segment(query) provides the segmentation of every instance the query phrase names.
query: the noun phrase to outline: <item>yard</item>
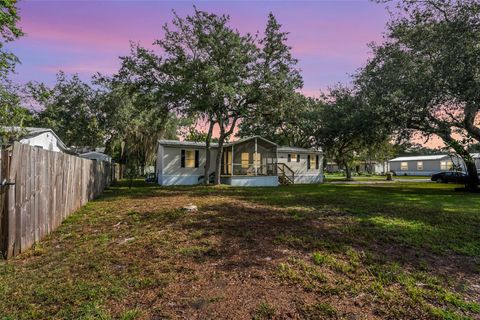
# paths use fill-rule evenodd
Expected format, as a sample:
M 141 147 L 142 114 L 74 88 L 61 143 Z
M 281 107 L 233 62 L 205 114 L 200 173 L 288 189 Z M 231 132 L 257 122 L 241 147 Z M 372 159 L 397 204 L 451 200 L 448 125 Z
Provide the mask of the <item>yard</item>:
M 397 183 L 393 184 L 294 186 L 274 188 L 187 187 L 164 188 L 137 181 L 131 190 L 122 182 L 68 218 L 59 229 L 32 250 L 0 265 L 0 319 L 174 319 L 178 318 L 197 319 L 292 319 L 400 319 L 480 319 L 480 196 L 452 191 L 455 186 L 429 183 Z M 198 206 L 199 212 L 184 212 L 179 208 L 190 203 Z

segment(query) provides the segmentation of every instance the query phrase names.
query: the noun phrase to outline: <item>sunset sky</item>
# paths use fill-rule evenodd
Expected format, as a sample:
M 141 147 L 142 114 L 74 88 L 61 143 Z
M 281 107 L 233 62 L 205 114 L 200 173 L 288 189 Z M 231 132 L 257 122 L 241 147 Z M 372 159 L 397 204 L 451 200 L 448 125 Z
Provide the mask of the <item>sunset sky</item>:
M 142 46 L 150 46 L 154 40 L 162 37 L 161 26 L 172 20 L 172 9 L 182 16 L 193 12 L 193 3 L 189 1 L 24 1 L 19 2 L 22 27 L 26 36 L 8 46 L 22 61 L 13 79 L 20 84 L 32 80 L 53 84 L 57 71 L 62 70 L 68 73 L 78 73 L 84 80 L 88 80 L 96 72 L 109 74 L 115 72 L 119 66 L 118 56 L 125 55 L 129 53 L 129 41 L 139 42 Z M 290 32 L 289 43 L 293 48 L 294 56 L 299 59 L 305 82 L 304 93 L 308 95 L 318 95 L 320 89 L 324 89 L 338 82 L 348 82 L 351 74 L 365 63 L 369 53 L 368 42 L 381 40 L 388 14 L 383 6 L 367 0 L 347 1 L 198 1 L 194 3 L 199 9 L 221 14 L 225 13 L 231 15 L 231 25 L 243 32 L 263 32 L 268 13 L 273 12 L 285 30 Z

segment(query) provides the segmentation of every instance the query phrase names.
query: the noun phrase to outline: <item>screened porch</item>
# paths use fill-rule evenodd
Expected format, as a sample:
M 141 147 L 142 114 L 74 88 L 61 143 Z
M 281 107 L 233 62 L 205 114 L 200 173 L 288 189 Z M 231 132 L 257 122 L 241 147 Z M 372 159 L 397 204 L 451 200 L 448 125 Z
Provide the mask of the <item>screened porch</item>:
M 223 148 L 222 165 L 222 176 L 277 176 L 277 145 L 261 137 L 253 137 L 229 144 Z

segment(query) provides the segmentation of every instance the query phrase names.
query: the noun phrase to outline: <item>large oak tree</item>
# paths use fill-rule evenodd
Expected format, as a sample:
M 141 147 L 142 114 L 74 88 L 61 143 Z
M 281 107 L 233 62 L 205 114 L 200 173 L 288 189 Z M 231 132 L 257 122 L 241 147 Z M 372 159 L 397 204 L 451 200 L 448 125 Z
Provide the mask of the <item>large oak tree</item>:
M 475 0 L 406 0 L 399 3 L 400 13 L 388 23 L 385 41 L 381 44 L 372 46 L 374 55 L 357 78 L 357 84 L 373 108 L 378 109 L 384 118 L 395 131 L 406 133 L 419 131 L 428 136 L 435 135 L 441 138 L 447 147 L 451 148 L 465 160 L 469 176 L 468 188 L 477 188 L 478 180 L 475 164 L 468 151 L 468 146 L 475 140 L 480 142 L 480 3 Z

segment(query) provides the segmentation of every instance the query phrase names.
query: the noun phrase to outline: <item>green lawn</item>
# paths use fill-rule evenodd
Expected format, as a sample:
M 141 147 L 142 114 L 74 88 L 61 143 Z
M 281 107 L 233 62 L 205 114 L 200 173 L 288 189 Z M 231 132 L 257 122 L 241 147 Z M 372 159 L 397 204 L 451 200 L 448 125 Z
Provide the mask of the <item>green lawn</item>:
M 273 188 L 189 187 L 165 188 L 136 182 L 132 189 L 120 184 L 69 217 L 59 229 L 32 250 L 6 262 L 0 262 L 0 319 L 219 319 L 354 319 L 480 319 L 480 195 L 455 192 L 453 185 L 425 183 L 406 183 L 363 185 L 301 185 Z M 179 208 L 191 203 L 199 207 L 199 212 L 185 212 Z
M 359 175 L 351 177 L 353 181 L 384 181 L 386 180 L 386 176 L 382 175 L 362 175 L 358 176 Z M 346 181 L 346 177 L 344 175 L 338 174 L 325 174 L 325 181 L 327 182 Z M 428 176 L 411 176 L 413 175 L 407 176 L 399 175 L 397 176 L 393 176 L 394 181 L 395 180 L 400 180 L 398 179 L 404 180 L 409 179 L 407 180 L 414 179 L 429 179 L 432 177 Z

